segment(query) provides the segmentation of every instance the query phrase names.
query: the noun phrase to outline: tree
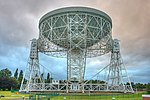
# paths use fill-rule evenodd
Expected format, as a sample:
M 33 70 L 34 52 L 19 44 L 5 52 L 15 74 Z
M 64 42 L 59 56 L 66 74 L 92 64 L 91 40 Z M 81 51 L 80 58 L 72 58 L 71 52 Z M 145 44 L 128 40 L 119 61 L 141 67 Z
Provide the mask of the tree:
M 134 90 L 135 86 L 134 82 L 131 82 L 131 85 Z
M 141 83 L 136 83 L 135 86 L 135 88 L 139 91 L 146 89 L 146 85 Z
M 23 71 L 21 70 L 19 74 L 18 80 L 19 84 L 20 86 L 23 78 Z
M 43 79 L 44 81 L 44 73 L 42 73 L 40 77 L 42 81 Z
M 47 78 L 46 82 L 49 83 L 50 83 L 50 74 L 48 72 L 47 77 Z
M 14 76 L 17 80 L 18 78 L 18 68 L 17 68 L 14 74 Z
M 18 87 L 18 82 L 14 77 L 10 77 L 12 76 L 12 74 L 10 70 L 6 68 L 7 69 L 4 69 L 0 70 L 0 89 L 5 90 L 11 90 L 13 87 L 13 89 L 17 89 Z
M 131 82 L 131 85 L 134 90 L 135 88 L 135 86 L 134 82 Z M 127 81 L 126 85 L 130 85 L 129 81 L 128 83 Z
M 0 72 L 0 77 L 11 77 L 12 74 L 10 70 L 6 68 L 7 69 L 2 69 Z
M 149 94 L 150 92 L 150 83 L 148 83 L 146 87 L 146 90 Z
M 18 82 L 15 78 L 11 77 L 0 77 L 0 89 L 5 90 L 11 90 L 13 87 L 13 89 L 17 89 L 18 87 Z

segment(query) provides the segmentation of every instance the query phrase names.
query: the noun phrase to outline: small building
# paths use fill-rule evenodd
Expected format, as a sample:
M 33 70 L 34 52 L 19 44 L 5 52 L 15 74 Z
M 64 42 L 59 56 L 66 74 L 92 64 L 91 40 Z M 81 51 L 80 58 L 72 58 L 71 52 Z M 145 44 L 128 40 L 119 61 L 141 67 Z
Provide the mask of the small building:
M 150 95 L 142 95 L 142 97 L 143 99 L 141 100 L 150 100 Z

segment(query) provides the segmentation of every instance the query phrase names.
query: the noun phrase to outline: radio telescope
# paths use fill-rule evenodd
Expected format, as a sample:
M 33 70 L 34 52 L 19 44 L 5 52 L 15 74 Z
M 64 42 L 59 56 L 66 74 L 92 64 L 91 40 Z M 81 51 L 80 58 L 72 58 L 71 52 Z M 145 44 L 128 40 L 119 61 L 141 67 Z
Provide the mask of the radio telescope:
M 66 92 L 75 91 L 83 92 L 88 91 L 94 91 L 91 89 L 95 89 L 95 91 L 107 91 L 111 90 L 116 91 L 133 91 L 130 83 L 129 89 L 124 85 L 122 77 L 122 71 L 120 54 L 119 41 L 116 39 L 112 39 L 112 21 L 110 17 L 105 13 L 101 11 L 92 8 L 82 7 L 67 7 L 52 11 L 46 14 L 40 19 L 39 24 L 39 39 L 33 39 L 31 44 L 31 48 L 29 66 L 29 74 L 27 83 L 25 85 L 23 80 L 21 86 L 20 91 L 41 91 L 39 90 L 46 91 L 68 91 Z M 38 52 L 41 52 L 51 56 L 58 57 L 67 57 L 67 78 L 66 83 L 62 84 L 58 82 L 54 83 L 44 84 L 40 76 L 40 69 L 38 57 Z M 86 58 L 89 58 L 103 55 L 110 52 L 112 53 L 110 66 L 108 67 L 109 71 L 107 79 L 107 83 L 105 85 L 97 84 L 86 84 L 84 81 L 84 77 L 86 65 Z M 95 88 L 98 87 L 98 89 Z

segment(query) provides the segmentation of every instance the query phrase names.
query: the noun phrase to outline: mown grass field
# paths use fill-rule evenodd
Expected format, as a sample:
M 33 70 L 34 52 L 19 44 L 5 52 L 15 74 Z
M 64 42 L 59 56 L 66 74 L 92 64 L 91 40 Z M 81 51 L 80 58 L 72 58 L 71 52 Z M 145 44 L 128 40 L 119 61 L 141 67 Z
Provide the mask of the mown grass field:
M 10 91 L 0 91 L 0 96 L 3 95 L 5 97 L 1 97 L 0 100 L 22 100 L 23 97 L 26 98 L 30 97 L 29 96 L 29 94 L 19 94 L 21 93 L 17 94 L 17 92 L 13 92 L 13 93 Z M 28 99 L 27 98 L 27 100 L 28 100 Z
M 60 95 L 56 96 L 48 95 L 50 96 L 46 95 L 38 95 L 40 96 L 36 95 L 37 96 L 33 95 L 32 94 L 32 98 L 31 100 L 38 100 L 38 99 L 37 98 L 39 97 L 40 99 L 39 100 L 43 100 L 48 100 L 49 97 L 49 100 L 112 100 L 112 97 L 116 98 L 113 100 L 142 100 L 142 94 L 144 93 L 130 94 L 99 94 L 101 93 L 98 94 L 94 95 L 96 94 L 87 95 L 89 94 L 84 95 L 86 94 L 82 95 L 78 94 L 79 95 Z M 9 91 L 0 91 L 0 95 L 2 95 L 6 97 L 1 97 L 0 100 L 23 100 L 23 96 L 24 98 L 24 100 L 28 100 L 29 99 L 29 95 L 31 94 L 16 94 L 16 92 L 13 93 Z
M 89 95 L 91 96 L 87 95 L 71 95 L 67 96 L 69 95 L 63 96 L 65 95 L 55 96 L 51 96 L 50 100 L 142 100 L 142 94 L 120 94 L 114 95 L 108 94 L 110 95 L 104 94 L 100 94 L 98 95 Z M 47 97 L 43 96 L 39 96 L 40 100 L 47 100 Z M 111 99 L 114 97 L 116 99 Z M 64 99 L 65 98 L 67 99 Z

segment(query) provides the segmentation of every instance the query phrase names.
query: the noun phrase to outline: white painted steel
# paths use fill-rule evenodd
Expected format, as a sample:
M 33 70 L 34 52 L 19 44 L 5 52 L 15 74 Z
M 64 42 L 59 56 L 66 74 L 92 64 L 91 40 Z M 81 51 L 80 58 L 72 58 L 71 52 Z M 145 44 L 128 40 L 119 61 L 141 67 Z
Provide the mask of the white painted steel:
M 39 29 L 40 31 L 38 40 L 34 39 L 32 40 L 31 47 L 29 65 L 28 69 L 29 73 L 25 73 L 20 89 L 20 91 L 26 91 L 24 92 L 35 91 L 53 91 L 74 92 L 87 92 L 98 91 L 129 92 L 133 92 L 133 90 L 125 68 L 123 62 L 121 58 L 119 41 L 115 38 L 113 41 L 111 32 L 112 30 L 112 23 L 111 19 L 108 15 L 101 11 L 92 8 L 82 7 L 68 7 L 66 8 L 58 9 L 48 13 L 41 18 L 39 24 Z M 38 56 L 38 52 L 41 52 L 51 56 L 58 57 L 67 57 L 67 80 L 63 82 L 53 80 L 52 83 L 45 83 L 41 75 L 40 70 Z M 84 82 L 84 77 L 86 65 L 86 57 L 94 57 L 103 55 L 111 51 L 111 61 L 109 65 L 105 67 L 101 70 L 95 75 L 93 77 L 97 76 L 104 70 L 108 71 L 106 82 L 101 83 L 97 82 L 91 83 L 90 80 Z M 126 85 L 125 82 L 129 82 L 129 85 Z M 29 78 L 26 83 L 25 78 Z M 124 77 L 126 77 L 127 81 L 124 80 Z

